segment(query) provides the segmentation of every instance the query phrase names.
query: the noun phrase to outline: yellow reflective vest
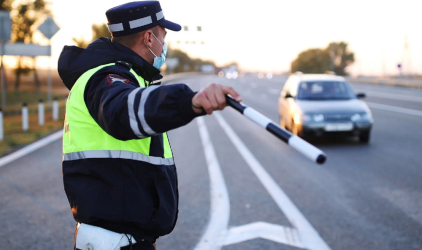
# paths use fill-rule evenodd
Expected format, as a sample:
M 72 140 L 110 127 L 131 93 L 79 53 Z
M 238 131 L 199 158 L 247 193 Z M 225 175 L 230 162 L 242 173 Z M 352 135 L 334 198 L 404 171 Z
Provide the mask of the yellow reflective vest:
M 90 114 L 84 100 L 84 91 L 89 80 L 96 72 L 105 67 L 116 64 L 112 63 L 99 66 L 89 70 L 80 76 L 70 91 L 66 106 L 66 114 L 63 135 L 63 175 L 65 191 L 69 201 L 75 220 L 79 222 L 102 227 L 113 231 L 138 235 L 142 233 L 156 237 L 170 233 L 173 229 L 177 220 L 178 204 L 177 172 L 174 163 L 173 156 L 166 133 L 157 136 L 162 139 L 164 157 L 150 156 L 151 137 L 123 141 L 115 138 L 106 133 L 97 123 Z M 130 71 L 138 81 L 140 88 L 146 87 L 143 79 L 131 68 Z

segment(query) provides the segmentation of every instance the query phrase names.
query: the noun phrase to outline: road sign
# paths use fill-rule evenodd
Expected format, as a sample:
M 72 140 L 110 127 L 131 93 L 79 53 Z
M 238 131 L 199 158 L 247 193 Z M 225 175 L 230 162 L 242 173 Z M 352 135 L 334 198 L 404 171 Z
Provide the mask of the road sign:
M 32 57 L 39 56 L 51 56 L 51 46 L 45 46 L 34 44 L 17 43 L 13 43 L 11 44 L 5 44 L 4 47 L 4 55 L 21 56 L 28 56 Z
M 4 42 L 8 42 L 10 40 L 11 36 L 11 23 L 10 12 L 6 11 L 0 11 L 0 41 Z
M 2 100 L 1 102 L 3 109 L 6 105 L 6 91 L 5 87 L 6 85 L 5 72 L 3 62 L 4 47 L 7 42 L 11 39 L 11 25 L 12 25 L 10 16 L 10 12 L 6 11 L 0 11 L 0 38 L 1 46 L 0 50 L 1 76 L 1 80 Z
M 171 70 L 172 70 L 177 66 L 179 65 L 179 59 L 177 58 L 167 58 L 165 64 L 166 62 L 167 67 Z
M 45 21 L 38 27 L 38 29 L 46 38 L 50 40 L 60 29 L 60 28 L 54 21 L 51 17 L 47 17 Z
M 204 64 L 206 65 L 202 65 L 201 68 L 201 72 L 208 73 L 213 73 L 215 69 L 214 65 L 210 64 Z

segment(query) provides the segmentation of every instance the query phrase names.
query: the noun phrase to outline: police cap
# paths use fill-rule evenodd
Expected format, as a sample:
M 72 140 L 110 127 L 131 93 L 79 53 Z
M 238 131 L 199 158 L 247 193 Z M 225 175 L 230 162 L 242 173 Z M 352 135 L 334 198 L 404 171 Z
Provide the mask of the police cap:
M 152 28 L 158 25 L 174 31 L 181 31 L 181 25 L 169 21 L 165 19 L 159 1 L 137 1 L 128 3 L 109 9 L 106 13 L 109 30 L 113 37 L 118 37 L 132 34 Z

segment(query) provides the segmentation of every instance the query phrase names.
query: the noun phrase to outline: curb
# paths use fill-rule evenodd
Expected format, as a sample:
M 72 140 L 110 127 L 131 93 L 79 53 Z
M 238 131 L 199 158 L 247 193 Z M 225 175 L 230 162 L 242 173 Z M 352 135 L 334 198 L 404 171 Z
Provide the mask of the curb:
M 63 132 L 64 131 L 60 130 L 44 138 L 30 144 L 10 154 L 0 158 L 0 168 L 24 156 L 45 146 L 61 138 L 62 138 Z

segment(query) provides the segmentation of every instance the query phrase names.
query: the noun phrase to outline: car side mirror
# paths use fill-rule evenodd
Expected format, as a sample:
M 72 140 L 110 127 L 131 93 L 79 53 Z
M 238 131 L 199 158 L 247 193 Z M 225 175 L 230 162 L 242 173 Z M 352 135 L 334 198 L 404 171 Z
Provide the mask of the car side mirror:
M 285 99 L 289 98 L 293 98 L 293 97 L 290 93 L 286 93 L 284 97 Z
M 366 94 L 362 93 L 358 93 L 357 96 L 357 98 L 362 99 L 366 97 Z

